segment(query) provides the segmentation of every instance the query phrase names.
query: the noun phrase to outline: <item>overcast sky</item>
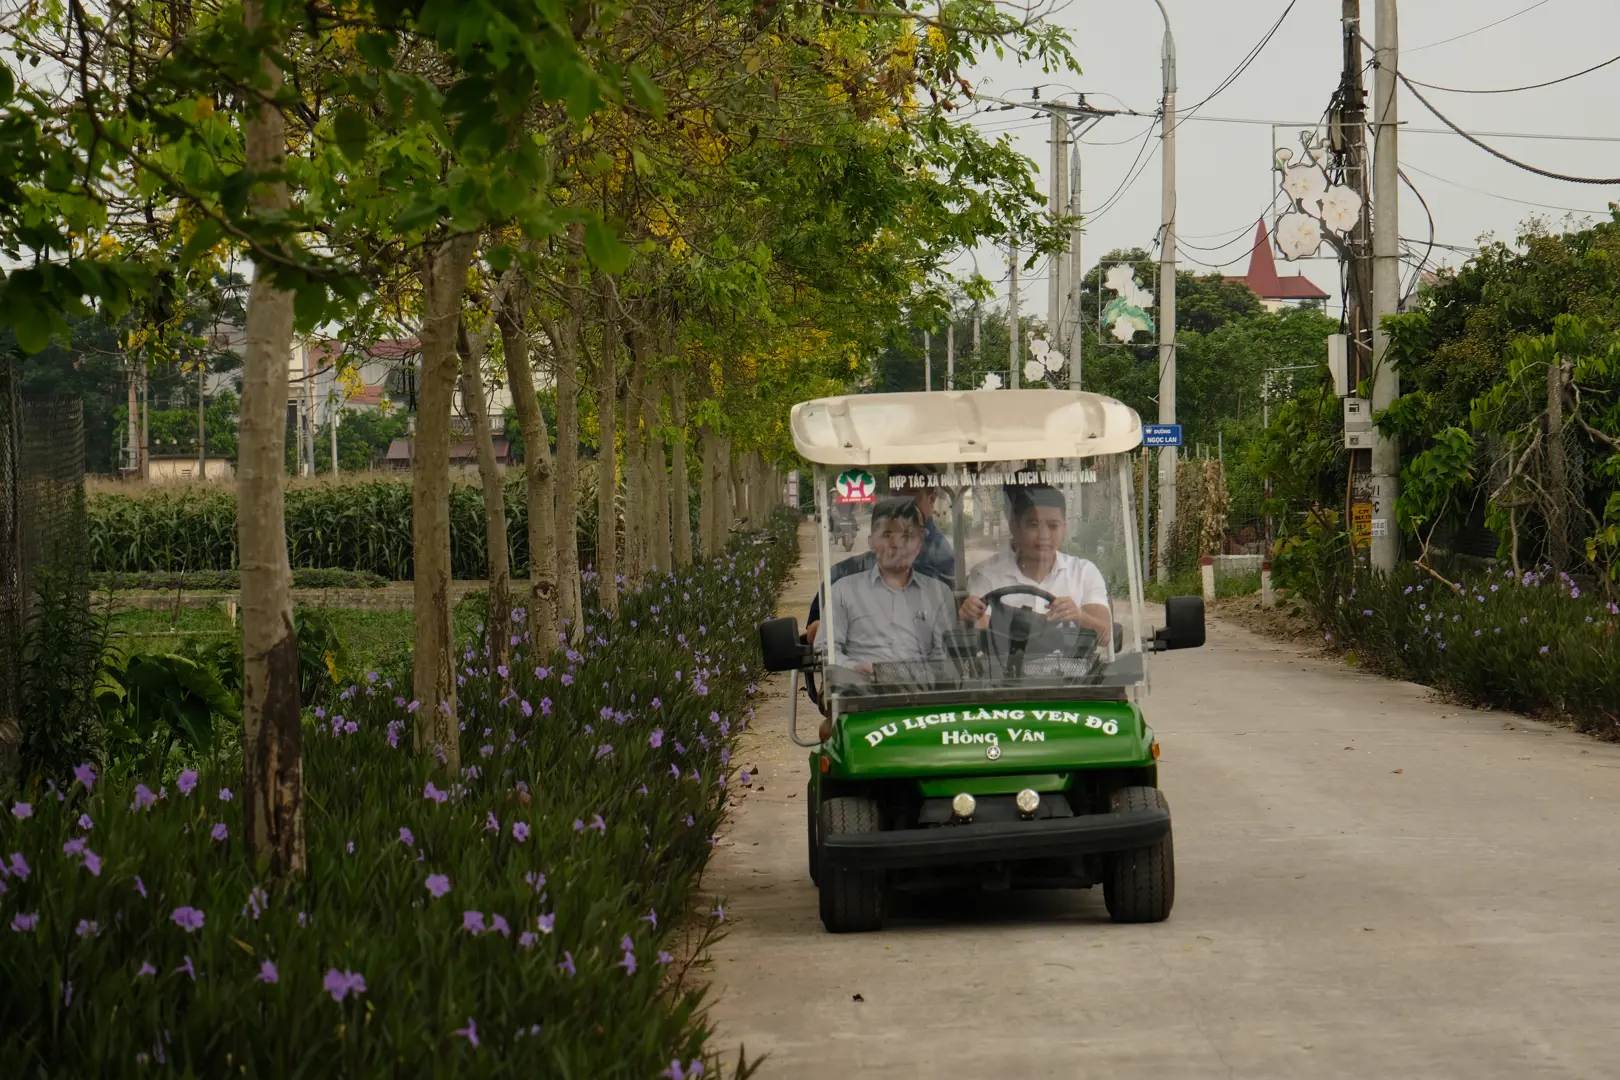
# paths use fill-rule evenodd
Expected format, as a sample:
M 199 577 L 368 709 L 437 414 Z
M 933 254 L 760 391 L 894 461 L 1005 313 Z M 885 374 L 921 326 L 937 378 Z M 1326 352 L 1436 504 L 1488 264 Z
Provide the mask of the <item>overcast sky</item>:
M 1182 258 L 1227 265 L 1223 273 L 1243 274 L 1255 227 L 1274 190 L 1272 143 L 1297 146 L 1300 123 L 1320 118 L 1339 79 L 1342 57 L 1338 0 L 1299 0 L 1265 50 L 1237 81 L 1177 129 L 1179 234 L 1184 243 L 1220 250 L 1182 249 Z M 1401 70 L 1413 80 L 1447 87 L 1485 89 L 1522 86 L 1568 75 L 1620 54 L 1620 4 L 1613 0 L 1540 0 L 1518 0 L 1406 0 L 1401 6 Z M 1562 222 L 1570 209 L 1601 218 L 1620 189 L 1553 181 L 1500 162 L 1447 131 L 1404 87 L 1400 99 L 1400 162 L 1433 211 L 1438 243 L 1471 248 L 1483 234 L 1509 240 L 1531 214 Z M 1477 95 L 1424 90 L 1427 99 L 1461 126 L 1522 162 L 1580 176 L 1620 177 L 1620 62 L 1561 85 L 1509 94 Z M 1082 75 L 1043 75 L 1038 66 L 991 59 L 976 71 L 976 90 L 1024 101 L 1035 84 L 1049 82 L 1041 97 L 1084 90 L 1094 106 L 1154 111 L 1160 95 L 1161 16 L 1153 0 L 1070 0 L 1051 17 L 1070 32 Z M 1082 143 L 1082 210 L 1088 217 L 1082 251 L 1088 266 L 1109 249 L 1149 245 L 1160 223 L 1160 139 L 1155 131 L 1140 175 L 1103 213 L 1096 213 L 1129 177 L 1150 120 L 1122 115 L 1099 122 Z M 1178 49 L 1178 109 L 1202 100 L 1234 69 L 1288 6 L 1288 0 L 1166 0 Z M 1022 110 L 982 114 L 969 121 L 987 131 L 1006 131 L 1037 164 L 1044 191 L 1049 150 L 1046 121 Z M 1402 189 L 1399 231 L 1423 253 L 1429 237 L 1428 220 L 1415 196 Z M 1021 311 L 1043 316 L 1047 305 L 1044 268 L 1021 277 Z M 1338 297 L 1337 263 L 1321 259 L 1289 267 L 1279 259 L 1280 273 L 1300 268 L 1325 290 Z M 976 252 L 979 268 L 1006 295 L 1006 253 L 987 246 Z M 1468 254 L 1437 246 L 1431 262 L 1455 266 Z M 1373 39 L 1375 0 L 1362 0 L 1365 37 Z M 1505 132 L 1582 138 L 1519 138 L 1484 133 Z M 1282 125 L 1221 122 L 1218 118 L 1290 122 Z M 955 269 L 971 273 L 973 260 L 964 256 Z M 1208 274 L 1212 269 L 1183 260 L 1183 267 Z

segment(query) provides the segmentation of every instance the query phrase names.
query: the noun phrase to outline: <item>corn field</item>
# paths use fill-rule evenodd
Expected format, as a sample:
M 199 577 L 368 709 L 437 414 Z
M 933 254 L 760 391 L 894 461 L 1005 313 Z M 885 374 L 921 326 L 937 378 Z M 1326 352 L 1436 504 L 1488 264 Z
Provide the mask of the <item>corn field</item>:
M 133 493 L 101 489 L 87 494 L 91 572 L 127 574 L 239 570 L 235 491 L 227 486 L 189 485 L 180 487 L 152 487 Z M 292 569 L 335 569 L 373 573 L 395 581 L 412 578 L 412 491 L 407 478 L 290 486 L 286 494 L 286 535 Z M 453 485 L 450 496 L 452 574 L 461 580 L 487 577 L 487 544 L 481 490 L 475 482 Z M 527 505 L 521 472 L 512 470 L 505 485 L 507 525 L 514 577 L 528 576 Z M 597 511 L 593 462 L 581 462 L 576 534 L 582 566 L 594 561 Z

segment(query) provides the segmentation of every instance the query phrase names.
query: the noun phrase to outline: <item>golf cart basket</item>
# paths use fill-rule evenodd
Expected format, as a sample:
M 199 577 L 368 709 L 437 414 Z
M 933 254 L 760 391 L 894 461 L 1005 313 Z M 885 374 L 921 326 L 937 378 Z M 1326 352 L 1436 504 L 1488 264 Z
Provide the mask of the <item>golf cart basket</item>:
M 1132 699 L 1146 677 L 1146 633 L 1131 467 L 1143 436 L 1137 413 L 1115 399 L 1079 391 L 1033 389 L 851 395 L 803 402 L 792 408 L 791 429 L 797 450 L 815 467 L 821 617 L 814 643 L 797 666 L 820 674 L 819 705 L 827 716 L 901 706 L 924 707 L 958 702 L 1072 700 L 1083 686 L 1085 698 Z M 853 506 L 858 532 L 852 556 L 837 550 L 840 516 Z M 965 617 L 962 606 L 971 597 L 985 609 L 975 620 Z M 1082 618 L 1047 619 L 1055 603 L 1059 614 L 1082 611 Z

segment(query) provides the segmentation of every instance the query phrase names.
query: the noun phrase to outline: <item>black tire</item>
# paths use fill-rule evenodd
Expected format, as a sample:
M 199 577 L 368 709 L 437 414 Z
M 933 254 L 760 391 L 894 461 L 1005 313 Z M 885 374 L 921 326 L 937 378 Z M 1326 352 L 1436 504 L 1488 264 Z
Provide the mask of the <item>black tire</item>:
M 807 811 L 808 861 L 809 876 L 812 884 L 818 884 L 818 856 L 817 825 L 818 809 L 815 799 L 815 786 L 814 781 L 807 782 L 805 795 Z
M 842 545 L 844 550 L 847 552 L 852 550 L 854 545 L 854 537 L 845 535 L 841 540 Z
M 882 870 L 853 870 L 818 864 L 820 913 L 825 928 L 832 933 L 866 932 L 881 929 L 886 907 L 886 879 Z M 874 800 L 860 797 L 840 797 L 825 800 L 820 804 L 817 829 L 820 837 L 843 833 L 865 833 L 881 831 L 882 827 L 879 804 Z
M 1174 902 L 1175 881 L 1172 833 L 1167 832 L 1164 837 L 1148 847 L 1117 852 L 1109 856 L 1104 882 L 1105 903 L 1112 920 L 1118 923 L 1139 923 L 1163 921 L 1168 917 Z M 1115 812 L 1161 808 L 1169 811 L 1168 803 L 1162 792 L 1153 787 L 1133 786 L 1118 789 L 1111 794 L 1111 809 Z

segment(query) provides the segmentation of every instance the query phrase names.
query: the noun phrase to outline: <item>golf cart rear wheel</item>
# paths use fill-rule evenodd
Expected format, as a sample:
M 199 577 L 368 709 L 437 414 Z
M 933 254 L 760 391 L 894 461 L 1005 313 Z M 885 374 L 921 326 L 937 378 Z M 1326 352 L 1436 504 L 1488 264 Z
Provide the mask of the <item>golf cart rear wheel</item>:
M 1113 920 L 1119 923 L 1161 922 L 1168 917 L 1174 901 L 1174 865 L 1172 835 L 1168 831 L 1164 837 L 1147 847 L 1113 853 L 1109 857 L 1104 882 L 1104 896 L 1107 909 Z M 1169 808 L 1163 793 L 1154 787 L 1133 786 L 1118 789 L 1111 794 L 1111 809 L 1115 812 Z
M 881 929 L 886 903 L 886 879 L 883 871 L 850 869 L 821 863 L 818 858 L 820 913 L 825 928 L 832 933 L 866 932 Z M 844 833 L 868 833 L 881 831 L 880 807 L 875 800 L 858 797 L 840 797 L 825 800 L 820 804 L 817 825 L 818 838 Z
M 806 809 L 808 845 L 808 866 L 810 879 L 813 885 L 818 883 L 818 861 L 817 824 L 818 810 L 815 800 L 815 789 L 814 780 L 806 784 Z

